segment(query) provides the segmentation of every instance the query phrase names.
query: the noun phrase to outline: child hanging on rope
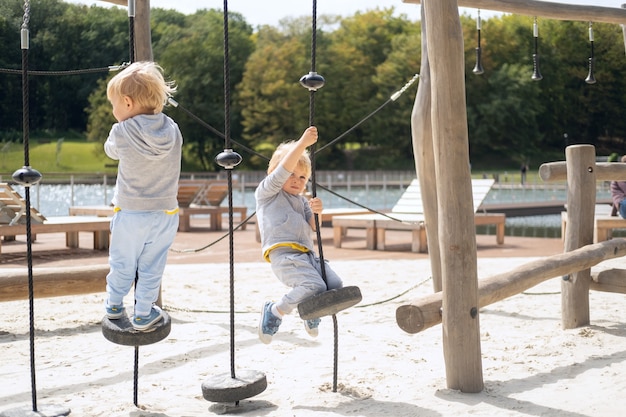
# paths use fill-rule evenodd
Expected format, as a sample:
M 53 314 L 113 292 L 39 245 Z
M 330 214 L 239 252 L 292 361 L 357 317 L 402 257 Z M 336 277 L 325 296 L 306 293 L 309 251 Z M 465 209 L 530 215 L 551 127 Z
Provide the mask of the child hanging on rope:
M 264 302 L 259 325 L 259 336 L 261 341 L 266 344 L 270 343 L 282 322 L 283 315 L 291 313 L 302 300 L 328 290 L 342 288 L 342 281 L 328 266 L 324 265 L 328 287 L 322 277 L 322 266 L 319 258 L 315 255 L 312 234 L 315 229 L 314 213 L 319 215 L 322 211 L 322 201 L 318 198 L 307 199 L 303 194 L 308 180 L 311 174 L 311 162 L 307 148 L 317 142 L 318 135 L 317 128 L 313 126 L 306 129 L 298 141 L 285 142 L 277 147 L 269 163 L 267 177 L 261 181 L 255 192 L 257 216 L 264 259 L 271 263 L 272 270 L 281 282 L 292 289 L 277 302 Z M 304 320 L 304 326 L 308 334 L 313 337 L 317 336 L 320 319 Z
M 153 62 L 138 62 L 132 64 L 110 80 L 107 87 L 107 96 L 112 105 L 112 112 L 118 122 L 113 125 L 104 146 L 106 154 L 111 158 L 119 161 L 117 178 L 113 200 L 115 214 L 111 221 L 111 238 L 109 258 L 110 271 L 107 277 L 106 315 L 110 319 L 118 319 L 126 315 L 122 300 L 129 292 L 135 280 L 135 306 L 131 323 L 136 330 L 147 331 L 162 318 L 162 310 L 154 304 L 157 300 L 169 249 L 176 235 L 179 221 L 177 195 L 181 164 L 182 135 L 176 123 L 162 112 L 169 96 L 176 91 L 173 83 L 164 81 L 161 68 Z

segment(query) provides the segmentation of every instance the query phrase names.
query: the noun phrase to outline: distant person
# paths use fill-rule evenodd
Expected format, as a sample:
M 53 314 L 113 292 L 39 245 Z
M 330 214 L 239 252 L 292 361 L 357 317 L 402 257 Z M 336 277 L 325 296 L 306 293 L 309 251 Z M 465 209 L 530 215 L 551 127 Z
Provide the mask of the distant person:
M 269 262 L 276 277 L 291 290 L 277 302 L 266 301 L 263 306 L 259 324 L 259 339 L 266 344 L 270 343 L 282 322 L 283 316 L 292 312 L 303 300 L 327 290 L 341 288 L 342 282 L 335 272 L 326 264 L 322 266 L 320 259 L 315 255 L 312 234 L 316 225 L 314 214 L 321 214 L 323 208 L 322 201 L 316 197 L 309 200 L 303 194 L 311 172 L 311 161 L 306 148 L 317 142 L 318 134 L 317 128 L 312 126 L 306 129 L 298 141 L 285 142 L 278 146 L 269 163 L 267 177 L 262 180 L 255 191 L 257 217 L 261 238 L 263 257 Z M 317 336 L 320 318 L 304 320 L 304 328 L 311 337 Z M 324 266 L 328 287 L 322 277 L 322 267 Z
M 626 181 L 611 181 L 610 186 L 611 193 L 613 204 L 613 210 L 612 215 L 615 215 L 619 213 L 621 217 L 626 219 Z M 626 155 L 622 156 L 620 162 L 625 163 L 626 161 Z
M 158 298 L 168 251 L 176 235 L 179 220 L 177 194 L 181 165 L 182 136 L 176 122 L 161 112 L 168 98 L 176 91 L 173 83 L 165 81 L 160 67 L 152 62 L 138 62 L 130 65 L 110 80 L 107 87 L 107 96 L 112 105 L 112 112 L 118 122 L 113 125 L 104 146 L 106 154 L 111 158 L 119 161 L 117 178 L 113 200 L 115 214 L 111 221 L 111 239 L 109 257 L 110 271 L 107 277 L 105 310 L 108 319 L 118 319 L 126 315 L 123 301 L 136 279 L 134 313 L 131 320 L 132 326 L 139 331 L 147 331 L 162 319 L 162 310 L 154 304 Z
M 524 162 L 521 166 L 520 170 L 521 172 L 521 185 L 524 185 L 526 182 L 527 173 L 528 169 L 528 165 L 525 163 Z

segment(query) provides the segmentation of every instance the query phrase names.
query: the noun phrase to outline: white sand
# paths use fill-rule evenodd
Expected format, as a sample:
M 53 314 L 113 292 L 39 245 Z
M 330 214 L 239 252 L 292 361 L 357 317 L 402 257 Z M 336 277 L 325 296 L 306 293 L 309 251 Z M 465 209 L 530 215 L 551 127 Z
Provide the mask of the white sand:
M 395 308 L 432 291 L 428 260 L 396 260 L 392 261 L 339 261 L 332 264 L 347 285 L 359 285 L 364 297 L 359 306 L 339 313 L 339 348 L 338 391 L 333 393 L 333 319 L 324 317 L 317 340 L 308 338 L 296 313 L 286 318 L 270 346 L 258 342 L 257 322 L 262 301 L 279 298 L 285 291 L 265 263 L 240 263 L 235 267 L 236 318 L 235 365 L 237 370 L 256 370 L 265 373 L 269 385 L 263 393 L 243 401 L 237 409 L 209 402 L 202 397 L 201 383 L 213 376 L 230 373 L 229 265 L 223 264 L 168 266 L 163 293 L 164 304 L 173 320 L 170 337 L 157 344 L 139 347 L 138 408 L 133 405 L 133 378 L 134 348 L 112 344 L 101 335 L 102 294 L 35 300 L 37 398 L 39 406 L 53 404 L 71 408 L 71 416 L 131 416 L 178 417 L 214 415 L 222 412 L 250 416 L 552 416 L 621 416 L 626 411 L 626 301 L 624 295 L 592 292 L 590 296 L 592 325 L 573 330 L 560 329 L 560 283 L 557 277 L 521 294 L 482 309 L 480 313 L 484 390 L 477 394 L 466 394 L 447 388 L 442 348 L 441 324 L 413 336 L 402 331 L 395 322 Z M 3 302 L 0 317 L 0 412 L 31 405 L 28 301 Z M 528 262 L 530 258 L 498 259 L 479 259 L 479 277 L 486 277 Z M 619 259 L 602 264 L 607 267 L 620 264 Z

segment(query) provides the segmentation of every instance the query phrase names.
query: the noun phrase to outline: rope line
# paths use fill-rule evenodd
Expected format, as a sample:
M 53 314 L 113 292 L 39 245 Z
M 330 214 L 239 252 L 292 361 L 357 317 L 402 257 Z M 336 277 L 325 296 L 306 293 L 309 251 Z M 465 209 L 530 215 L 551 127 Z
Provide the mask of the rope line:
M 95 73 L 116 71 L 125 68 L 128 64 L 124 64 L 120 65 L 117 65 L 105 67 L 85 69 L 71 70 L 55 71 L 33 70 L 28 70 L 28 75 L 41 76 L 58 76 L 79 75 Z M 0 73 L 11 74 L 17 75 L 22 73 L 22 70 L 2 68 L 0 68 Z

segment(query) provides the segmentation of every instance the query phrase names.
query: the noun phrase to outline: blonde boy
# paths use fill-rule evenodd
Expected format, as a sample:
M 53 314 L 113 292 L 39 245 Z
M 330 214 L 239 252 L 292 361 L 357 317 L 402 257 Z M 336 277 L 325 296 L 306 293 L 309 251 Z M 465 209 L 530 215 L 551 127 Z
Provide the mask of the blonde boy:
M 259 325 L 259 338 L 264 343 L 270 343 L 282 321 L 283 316 L 290 313 L 304 299 L 328 290 L 342 287 L 342 281 L 328 265 L 324 265 L 328 287 L 322 277 L 322 265 L 319 258 L 315 255 L 312 234 L 315 229 L 314 214 L 321 214 L 323 206 L 319 197 L 308 200 L 302 195 L 311 173 L 311 161 L 306 147 L 316 143 L 318 136 L 317 128 L 313 126 L 306 129 L 298 141 L 287 142 L 279 145 L 271 159 L 268 168 L 268 176 L 260 183 L 255 192 L 257 217 L 260 231 L 263 256 L 271 264 L 273 272 L 282 283 L 292 289 L 277 302 L 264 302 Z M 319 319 L 305 320 L 304 325 L 308 334 L 314 337 L 318 334 Z
M 126 315 L 123 300 L 129 292 L 136 278 L 134 314 L 131 323 L 136 330 L 147 331 L 163 318 L 161 309 L 154 305 L 158 297 L 169 248 L 175 238 L 179 222 L 178 212 L 177 193 L 181 161 L 182 136 L 176 122 L 161 112 L 167 100 L 175 90 L 172 84 L 164 80 L 161 67 L 152 62 L 138 62 L 130 65 L 110 80 L 107 90 L 107 96 L 112 105 L 112 112 L 118 122 L 113 125 L 104 146 L 106 154 L 111 158 L 119 161 L 118 173 L 113 201 L 115 212 L 111 222 L 111 238 L 109 259 L 110 271 L 107 278 L 105 311 L 109 319 L 118 319 Z

